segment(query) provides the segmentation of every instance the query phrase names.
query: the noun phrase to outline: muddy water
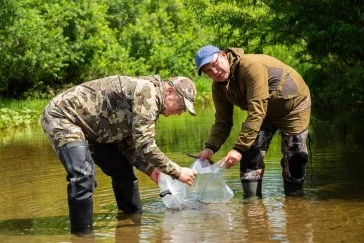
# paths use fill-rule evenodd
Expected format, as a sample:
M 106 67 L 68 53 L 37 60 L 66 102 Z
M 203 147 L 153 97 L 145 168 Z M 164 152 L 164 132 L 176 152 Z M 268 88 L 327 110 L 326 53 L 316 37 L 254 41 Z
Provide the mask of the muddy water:
M 209 204 L 191 203 L 182 210 L 168 210 L 158 197 L 159 189 L 146 175 L 136 172 L 139 179 L 144 212 L 141 217 L 116 219 L 117 210 L 109 179 L 101 171 L 97 170 L 98 185 L 94 198 L 94 236 L 89 238 L 78 238 L 69 234 L 68 210 L 67 206 L 65 172 L 38 125 L 14 130 L 0 132 L 0 193 L 0 242 L 364 242 L 364 143 L 360 142 L 364 132 L 363 123 L 357 121 L 347 124 L 343 127 L 328 120 L 311 124 L 311 152 L 312 158 L 307 167 L 305 195 L 301 197 L 286 197 L 283 192 L 283 187 L 280 164 L 280 135 L 274 136 L 266 161 L 266 170 L 263 182 L 263 199 L 243 199 L 240 182 L 238 178 L 239 170 L 238 166 L 226 171 L 224 175 L 228 184 L 235 192 L 234 198 L 226 204 Z M 184 166 L 189 165 L 194 161 L 183 153 L 195 154 L 202 148 L 213 121 L 213 108 L 200 109 L 198 117 L 191 117 L 186 114 L 179 117 L 161 118 L 157 126 L 156 140 L 161 149 L 173 160 Z M 213 159 L 218 160 L 230 149 L 245 115 L 237 110 L 235 124 L 231 137 Z

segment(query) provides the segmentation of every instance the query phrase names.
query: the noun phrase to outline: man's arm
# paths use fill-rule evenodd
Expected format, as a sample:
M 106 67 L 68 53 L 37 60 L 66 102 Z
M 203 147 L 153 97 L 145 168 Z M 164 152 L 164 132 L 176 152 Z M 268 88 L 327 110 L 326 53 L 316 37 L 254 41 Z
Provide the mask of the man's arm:
M 181 167 L 172 161 L 162 152 L 161 152 L 156 143 L 154 138 L 155 134 L 155 125 L 160 112 L 158 104 L 161 102 L 161 97 L 156 87 L 151 83 L 147 82 L 140 82 L 144 84 L 137 87 L 134 93 L 133 115 L 132 134 L 136 151 L 143 156 L 145 160 L 154 165 L 154 167 L 163 172 L 170 175 L 175 178 L 179 178 L 181 173 Z
M 211 149 L 213 152 L 217 152 L 224 143 L 228 137 L 231 131 L 233 124 L 233 104 L 226 100 L 223 94 L 224 87 L 220 84 L 214 83 L 212 89 L 212 95 L 215 108 L 215 122 L 212 127 L 210 134 L 204 147 Z
M 243 125 L 238 138 L 234 144 L 234 148 L 238 151 L 247 151 L 254 141 L 259 131 L 267 112 L 268 104 L 269 93 L 268 82 L 268 70 L 264 65 L 260 63 L 254 62 L 248 68 L 246 79 L 247 94 L 248 110 L 248 115 Z
M 128 137 L 119 142 L 118 145 L 118 149 L 126 159 L 126 160 L 139 170 L 144 173 L 148 175 L 154 168 L 154 166 L 145 160 L 144 157 L 139 155 L 135 148 L 134 142 L 132 137 Z

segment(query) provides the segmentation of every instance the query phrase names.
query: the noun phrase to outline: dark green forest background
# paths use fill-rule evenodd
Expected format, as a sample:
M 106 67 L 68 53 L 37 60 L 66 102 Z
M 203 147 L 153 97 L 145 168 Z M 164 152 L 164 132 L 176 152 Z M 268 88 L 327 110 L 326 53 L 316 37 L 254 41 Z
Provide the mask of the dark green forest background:
M 298 70 L 309 85 L 315 104 L 324 107 L 335 107 L 342 106 L 351 107 L 362 106 L 364 91 L 364 7 L 363 0 L 249 0 L 233 1 L 215 0 L 63 0 L 0 0 L 0 98 L 13 99 L 48 99 L 53 96 L 60 90 L 75 84 L 113 74 L 137 76 L 142 75 L 157 74 L 164 78 L 171 76 L 183 75 L 194 79 L 202 96 L 208 90 L 209 82 L 197 76 L 194 60 L 195 52 L 204 45 L 212 44 L 221 48 L 230 47 L 241 47 L 248 53 L 263 53 L 275 56 Z

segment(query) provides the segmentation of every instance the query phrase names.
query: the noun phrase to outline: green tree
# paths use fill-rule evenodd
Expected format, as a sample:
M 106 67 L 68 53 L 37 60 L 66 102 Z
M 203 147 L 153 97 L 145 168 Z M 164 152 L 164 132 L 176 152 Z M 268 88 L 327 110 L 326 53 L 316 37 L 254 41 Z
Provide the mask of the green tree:
M 323 0 L 319 1 L 313 0 L 299 0 L 282 1 L 278 0 L 212 1 L 203 0 L 190 2 L 193 7 L 199 14 L 201 23 L 212 32 L 216 33 L 213 42 L 221 47 L 234 46 L 242 47 L 249 52 L 262 53 L 265 46 L 284 45 L 289 47 L 296 46 L 292 50 L 302 50 L 296 53 L 296 58 L 303 62 L 311 63 L 311 69 L 307 70 L 304 75 L 310 86 L 316 101 L 324 105 L 352 103 L 356 101 L 363 101 L 364 85 L 362 81 L 364 77 L 363 61 L 364 57 L 363 43 L 364 37 L 364 6 L 362 1 L 354 0 L 343 1 L 339 0 Z
M 299 57 L 304 61 L 309 61 L 317 65 L 308 72 L 308 80 L 312 88 L 313 92 L 322 104 L 349 104 L 358 101 L 363 101 L 364 95 L 364 84 L 362 81 L 364 78 L 364 48 L 363 44 L 364 38 L 364 6 L 362 1 L 352 0 L 315 1 L 311 0 L 297 1 L 286 1 L 266 0 L 265 2 L 270 9 L 269 14 L 273 16 L 272 20 L 269 23 L 272 29 L 278 29 L 272 36 L 273 41 L 284 40 L 284 43 L 290 45 L 303 42 L 305 43 L 305 50 L 299 53 Z
M 6 95 L 10 97 L 18 97 L 23 94 L 27 95 L 36 94 L 42 95 L 55 87 L 74 83 L 78 83 L 112 74 L 133 75 L 159 74 L 163 77 L 174 75 L 194 76 L 195 71 L 193 58 L 196 50 L 213 35 L 208 36 L 197 22 L 196 13 L 191 12 L 187 4 L 180 0 L 157 1 L 147 0 L 81 0 L 60 0 L 26 0 L 22 1 L 10 0 L 2 0 L 4 4 L 0 14 L 1 19 L 0 40 L 0 54 L 4 61 L 0 65 L 0 95 Z
M 38 80 L 56 76 L 57 71 L 61 69 L 63 64 L 57 60 L 66 51 L 63 45 L 65 43 L 59 28 L 49 28 L 44 20 L 39 14 L 39 10 L 26 7 L 30 2 L 29 1 L 17 2 L 6 1 L 2 13 L 9 13 L 9 18 L 3 18 L 3 14 L 1 15 L 2 21 L 0 32 L 0 55 L 2 59 L 0 66 L 0 92 L 7 93 L 11 96 L 16 95 L 29 88 Z
M 106 19 L 108 7 L 105 0 L 101 1 L 92 0 L 86 1 L 57 1 L 25 0 L 20 3 L 14 4 L 10 1 L 1 12 L 6 13 L 11 12 L 11 18 L 4 18 L 0 32 L 0 56 L 4 57 L 0 67 L 0 93 L 10 96 L 17 96 L 28 90 L 41 90 L 46 87 L 74 82 L 78 83 L 123 68 L 123 63 L 119 61 L 128 55 L 118 43 L 112 29 L 108 27 Z
M 194 54 L 199 47 L 211 37 L 199 26 L 195 13 L 190 11 L 188 5 L 178 0 L 157 1 L 145 0 L 133 1 L 134 7 L 131 7 L 131 3 L 124 1 L 113 1 L 109 10 L 113 13 L 111 24 L 118 32 L 119 43 L 128 49 L 129 61 L 133 63 L 134 67 L 131 73 L 137 75 L 144 75 L 152 73 L 158 74 L 164 77 L 174 75 L 184 75 L 191 76 L 195 74 L 194 61 Z

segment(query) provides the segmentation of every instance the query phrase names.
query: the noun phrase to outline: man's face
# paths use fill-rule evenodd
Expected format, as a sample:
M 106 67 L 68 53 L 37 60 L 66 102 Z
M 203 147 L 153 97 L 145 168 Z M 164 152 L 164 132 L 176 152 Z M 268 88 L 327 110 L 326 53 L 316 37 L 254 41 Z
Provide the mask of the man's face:
M 166 117 L 170 116 L 168 115 L 173 115 L 177 114 L 180 115 L 184 112 L 186 111 L 186 105 L 185 107 L 183 96 L 177 92 L 174 88 L 170 87 L 165 95 L 164 102 L 166 108 L 163 112 L 162 114 Z
M 223 82 L 227 80 L 229 76 L 230 72 L 230 66 L 225 53 L 224 52 L 220 52 L 215 54 L 212 60 L 209 64 L 204 65 L 201 69 L 201 71 L 211 78 L 213 80 L 217 82 Z

